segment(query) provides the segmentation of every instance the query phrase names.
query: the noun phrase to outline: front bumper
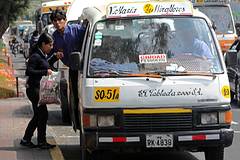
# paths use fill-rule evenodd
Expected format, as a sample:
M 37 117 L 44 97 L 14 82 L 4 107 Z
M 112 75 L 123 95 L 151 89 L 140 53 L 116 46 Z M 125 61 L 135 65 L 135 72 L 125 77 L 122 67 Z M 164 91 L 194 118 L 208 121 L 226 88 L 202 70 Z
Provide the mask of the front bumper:
M 172 150 L 181 150 L 179 149 L 199 151 L 205 147 L 215 147 L 220 146 L 227 147 L 231 145 L 233 140 L 233 134 L 234 134 L 232 129 L 221 129 L 219 130 L 215 130 L 193 131 L 174 132 L 166 133 L 109 133 L 89 132 L 85 132 L 86 142 L 88 148 L 95 149 L 110 149 L 115 148 L 113 149 L 119 148 L 123 149 L 132 148 L 148 149 L 161 150 L 165 149 Z M 173 147 L 168 147 L 146 148 L 146 134 L 171 134 L 173 137 Z

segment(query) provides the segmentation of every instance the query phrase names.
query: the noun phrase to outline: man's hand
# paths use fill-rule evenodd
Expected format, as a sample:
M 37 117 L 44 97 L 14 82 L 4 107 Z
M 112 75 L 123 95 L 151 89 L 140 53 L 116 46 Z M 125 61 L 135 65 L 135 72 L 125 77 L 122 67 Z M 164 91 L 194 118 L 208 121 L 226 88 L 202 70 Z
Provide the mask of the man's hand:
M 47 70 L 47 75 L 51 75 L 53 71 L 50 69 Z
M 63 52 L 57 52 L 56 55 L 57 59 L 60 59 L 64 57 Z

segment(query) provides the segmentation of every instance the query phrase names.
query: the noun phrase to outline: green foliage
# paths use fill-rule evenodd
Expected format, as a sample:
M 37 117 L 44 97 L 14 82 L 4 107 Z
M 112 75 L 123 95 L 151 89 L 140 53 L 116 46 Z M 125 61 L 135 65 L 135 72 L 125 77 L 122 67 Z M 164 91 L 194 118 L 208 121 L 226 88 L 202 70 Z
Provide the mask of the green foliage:
M 17 20 L 18 17 L 23 14 L 24 10 L 28 7 L 30 0 L 1 0 L 0 3 L 0 16 L 7 16 L 7 18 L 9 22 L 13 22 L 13 21 Z
M 5 44 L 4 44 L 2 39 L 0 39 L 0 49 L 1 51 L 4 46 L 5 48 Z M 0 62 L 1 64 L 1 60 L 0 58 Z
M 41 5 L 41 0 L 30 0 L 30 2 L 27 11 L 26 9 L 23 15 L 23 19 L 32 20 L 34 23 L 35 19 L 35 13 L 36 9 L 40 7 Z

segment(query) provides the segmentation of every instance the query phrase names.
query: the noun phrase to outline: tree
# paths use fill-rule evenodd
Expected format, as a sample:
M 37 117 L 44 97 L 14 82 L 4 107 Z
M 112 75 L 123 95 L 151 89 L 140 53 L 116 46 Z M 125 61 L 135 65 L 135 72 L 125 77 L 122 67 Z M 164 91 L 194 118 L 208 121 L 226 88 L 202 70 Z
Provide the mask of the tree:
M 6 30 L 9 26 L 9 24 L 17 19 L 23 12 L 27 7 L 28 9 L 29 1 L 31 0 L 0 0 L 0 38 L 2 38 L 2 36 Z

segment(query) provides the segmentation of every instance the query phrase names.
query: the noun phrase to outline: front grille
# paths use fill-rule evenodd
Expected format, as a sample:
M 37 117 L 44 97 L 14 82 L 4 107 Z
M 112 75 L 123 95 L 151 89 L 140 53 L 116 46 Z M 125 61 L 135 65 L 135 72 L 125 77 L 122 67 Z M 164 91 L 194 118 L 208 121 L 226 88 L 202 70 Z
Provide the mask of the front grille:
M 123 127 L 126 132 L 162 132 L 181 131 L 192 130 L 192 113 L 169 113 L 167 114 L 146 114 L 142 115 L 138 114 L 134 114 L 124 115 L 123 120 Z

